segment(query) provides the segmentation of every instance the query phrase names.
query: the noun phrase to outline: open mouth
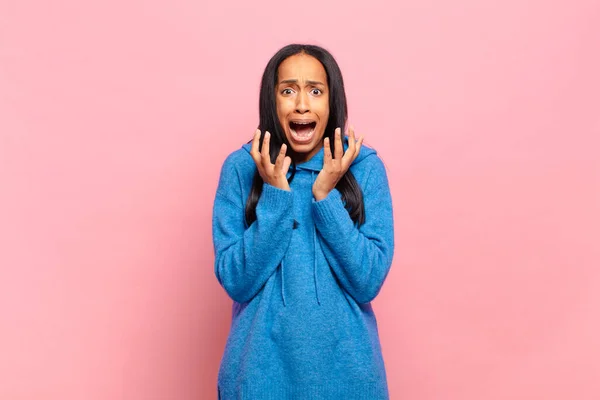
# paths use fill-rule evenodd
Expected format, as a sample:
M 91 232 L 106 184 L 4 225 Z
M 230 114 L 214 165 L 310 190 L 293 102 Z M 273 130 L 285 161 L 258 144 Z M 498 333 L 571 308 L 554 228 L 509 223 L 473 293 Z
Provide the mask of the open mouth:
M 313 136 L 316 125 L 316 122 L 312 121 L 290 121 L 289 125 L 292 137 L 296 142 L 307 142 L 311 140 Z

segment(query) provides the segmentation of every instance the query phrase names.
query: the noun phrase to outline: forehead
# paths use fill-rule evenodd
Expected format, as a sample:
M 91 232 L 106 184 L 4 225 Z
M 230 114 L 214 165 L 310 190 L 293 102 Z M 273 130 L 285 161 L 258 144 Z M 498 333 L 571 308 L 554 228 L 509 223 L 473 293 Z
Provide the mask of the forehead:
M 326 84 L 327 80 L 327 74 L 322 64 L 315 58 L 307 54 L 301 53 L 289 57 L 281 63 L 278 69 L 278 81 L 293 79 L 301 81 L 309 80 L 322 82 Z

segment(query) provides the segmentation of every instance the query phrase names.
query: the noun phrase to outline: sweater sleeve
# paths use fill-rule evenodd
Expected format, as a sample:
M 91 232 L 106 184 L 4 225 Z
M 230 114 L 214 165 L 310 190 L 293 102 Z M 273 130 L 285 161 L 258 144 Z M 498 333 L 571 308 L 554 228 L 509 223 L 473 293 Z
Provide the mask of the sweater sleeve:
M 332 190 L 326 198 L 319 201 L 313 200 L 313 215 L 317 230 L 322 238 L 323 250 L 328 261 L 343 288 L 359 303 L 367 303 L 373 300 L 379 292 L 390 269 L 393 255 L 394 237 L 392 202 L 385 167 L 377 156 L 362 192 L 365 212 L 365 223 L 359 227 L 353 222 L 344 206 L 340 192 L 336 189 Z
M 245 213 L 239 180 L 234 168 L 227 160 L 223 167 L 214 203 L 212 227 L 215 257 L 214 272 L 220 284 L 234 301 L 241 303 L 249 301 L 257 294 L 280 263 L 291 240 L 293 224 L 293 198 L 292 192 L 279 189 L 265 183 L 256 208 L 257 219 L 249 227 L 245 227 Z

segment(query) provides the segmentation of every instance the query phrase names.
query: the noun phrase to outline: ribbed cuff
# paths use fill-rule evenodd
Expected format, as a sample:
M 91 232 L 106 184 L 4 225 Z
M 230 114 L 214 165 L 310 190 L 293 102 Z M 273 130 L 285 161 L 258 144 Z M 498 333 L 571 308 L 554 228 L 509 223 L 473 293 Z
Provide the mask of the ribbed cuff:
M 325 198 L 319 201 L 313 199 L 313 216 L 317 225 L 324 224 L 335 221 L 339 222 L 341 220 L 346 218 L 349 219 L 348 213 L 344 206 L 340 192 L 334 188 Z
M 281 208 L 286 207 L 290 205 L 293 198 L 293 195 L 291 191 L 283 190 L 268 184 L 264 182 L 262 192 L 258 202 L 257 207 L 276 208 Z

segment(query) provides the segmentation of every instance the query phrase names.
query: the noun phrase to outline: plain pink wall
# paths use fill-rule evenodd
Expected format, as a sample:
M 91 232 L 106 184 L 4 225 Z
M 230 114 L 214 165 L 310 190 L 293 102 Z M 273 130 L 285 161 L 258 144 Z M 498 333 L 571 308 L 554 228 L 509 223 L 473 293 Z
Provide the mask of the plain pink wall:
M 380 0 L 359 3 L 310 1 L 216 2 L 180 1 L 68 1 L 0 0 L 0 398 L 9 400 L 214 399 L 218 367 L 229 327 L 231 302 L 214 278 L 210 220 L 219 169 L 225 156 L 250 138 L 256 125 L 259 78 L 267 61 L 278 48 L 290 42 L 311 42 L 330 48 L 339 61 L 346 80 L 351 122 L 380 153 L 389 170 L 396 214 L 396 258 L 388 279 L 375 303 L 392 400 L 600 399 L 600 92 L 600 3 L 596 0 L 565 1 L 409 0 L 394 4 Z

